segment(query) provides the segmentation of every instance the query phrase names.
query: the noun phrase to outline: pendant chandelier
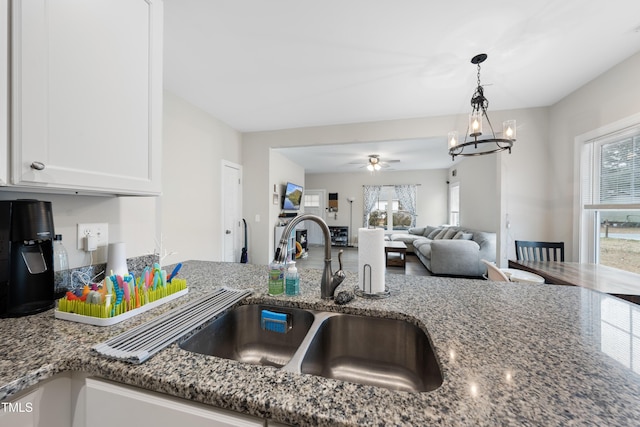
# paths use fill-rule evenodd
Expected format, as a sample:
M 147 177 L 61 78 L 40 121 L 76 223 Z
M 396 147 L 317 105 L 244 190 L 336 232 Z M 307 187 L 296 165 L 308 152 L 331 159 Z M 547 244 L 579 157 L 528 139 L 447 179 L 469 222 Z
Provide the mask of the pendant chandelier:
M 477 65 L 477 87 L 471 99 L 472 112 L 469 116 L 469 123 L 462 143 L 459 142 L 457 130 L 448 133 L 449 154 L 452 156 L 452 161 L 457 156 L 476 156 L 494 153 L 507 150 L 511 153 L 511 149 L 516 138 L 516 120 L 510 120 L 503 122 L 503 131 L 501 139 L 497 137 L 487 114 L 488 101 L 484 94 L 484 89 L 480 82 L 480 64 L 487 59 L 487 54 L 478 54 L 471 59 L 471 63 Z M 481 139 L 480 137 L 483 133 L 483 121 L 486 121 L 490 130 L 490 136 Z

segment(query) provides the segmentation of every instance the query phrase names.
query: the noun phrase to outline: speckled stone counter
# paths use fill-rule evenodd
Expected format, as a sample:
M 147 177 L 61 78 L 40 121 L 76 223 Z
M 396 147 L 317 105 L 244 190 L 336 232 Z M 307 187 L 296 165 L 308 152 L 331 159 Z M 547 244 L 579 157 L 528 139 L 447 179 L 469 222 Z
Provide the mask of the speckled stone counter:
M 189 295 L 111 327 L 98 327 L 54 319 L 53 310 L 25 318 L 0 319 L 0 399 L 4 399 L 60 372 L 75 371 L 269 419 L 297 425 L 545 425 L 634 425 L 640 417 L 639 336 L 637 330 L 640 308 L 616 298 L 575 287 L 498 283 L 476 280 L 387 275 L 386 280 L 392 295 L 389 299 L 375 301 L 357 298 L 343 307 L 320 299 L 320 271 L 301 269 L 301 296 L 272 298 L 266 295 L 267 266 L 189 261 L 179 274 L 189 281 Z M 408 319 L 428 332 L 436 351 L 445 381 L 436 391 L 424 393 L 398 392 L 309 375 L 292 374 L 270 367 L 255 366 L 188 352 L 173 344 L 139 366 L 109 360 L 90 353 L 90 347 L 220 286 L 255 289 L 247 303 L 264 302 L 300 307 Z M 339 289 L 352 289 L 358 278 L 351 274 Z

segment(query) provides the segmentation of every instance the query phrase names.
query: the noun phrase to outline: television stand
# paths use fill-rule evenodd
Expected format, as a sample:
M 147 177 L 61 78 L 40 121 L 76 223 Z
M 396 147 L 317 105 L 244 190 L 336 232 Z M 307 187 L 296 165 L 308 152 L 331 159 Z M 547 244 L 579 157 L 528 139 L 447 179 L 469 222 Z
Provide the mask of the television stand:
M 348 233 L 349 227 L 345 226 L 329 226 L 330 233 L 331 239 L 331 245 L 336 246 L 347 247 L 349 243 L 348 241 L 349 231 Z
M 297 216 L 299 214 L 296 212 L 280 212 L 282 213 L 278 216 L 281 218 L 292 218 Z

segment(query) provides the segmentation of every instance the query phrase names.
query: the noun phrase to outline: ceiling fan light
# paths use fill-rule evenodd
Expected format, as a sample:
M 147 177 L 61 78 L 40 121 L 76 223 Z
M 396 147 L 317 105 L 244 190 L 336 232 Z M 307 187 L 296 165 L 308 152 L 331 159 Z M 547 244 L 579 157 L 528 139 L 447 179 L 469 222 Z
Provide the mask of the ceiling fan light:
M 377 162 L 373 167 L 375 171 L 377 171 L 381 169 L 381 167 Z
M 368 164 L 370 165 L 367 165 L 367 169 L 372 172 L 374 171 L 374 166 L 372 164 Z

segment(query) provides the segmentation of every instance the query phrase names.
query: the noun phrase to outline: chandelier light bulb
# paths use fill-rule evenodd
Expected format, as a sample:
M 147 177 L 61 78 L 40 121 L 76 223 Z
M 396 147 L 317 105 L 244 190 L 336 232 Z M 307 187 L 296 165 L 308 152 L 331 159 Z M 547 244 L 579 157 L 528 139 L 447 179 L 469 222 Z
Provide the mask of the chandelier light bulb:
M 503 134 L 504 138 L 511 140 L 515 140 L 516 138 L 516 121 L 514 120 L 509 120 L 504 122 L 503 123 Z
M 477 112 L 472 112 L 474 113 L 470 114 L 469 121 L 470 136 L 475 137 L 482 135 L 482 118 L 481 113 Z
M 456 131 L 452 131 L 448 133 L 448 134 L 449 147 L 451 148 L 456 146 L 458 142 L 458 132 Z
M 370 165 L 367 165 L 367 169 L 372 172 L 374 171 L 374 166 L 372 164 L 368 164 Z

